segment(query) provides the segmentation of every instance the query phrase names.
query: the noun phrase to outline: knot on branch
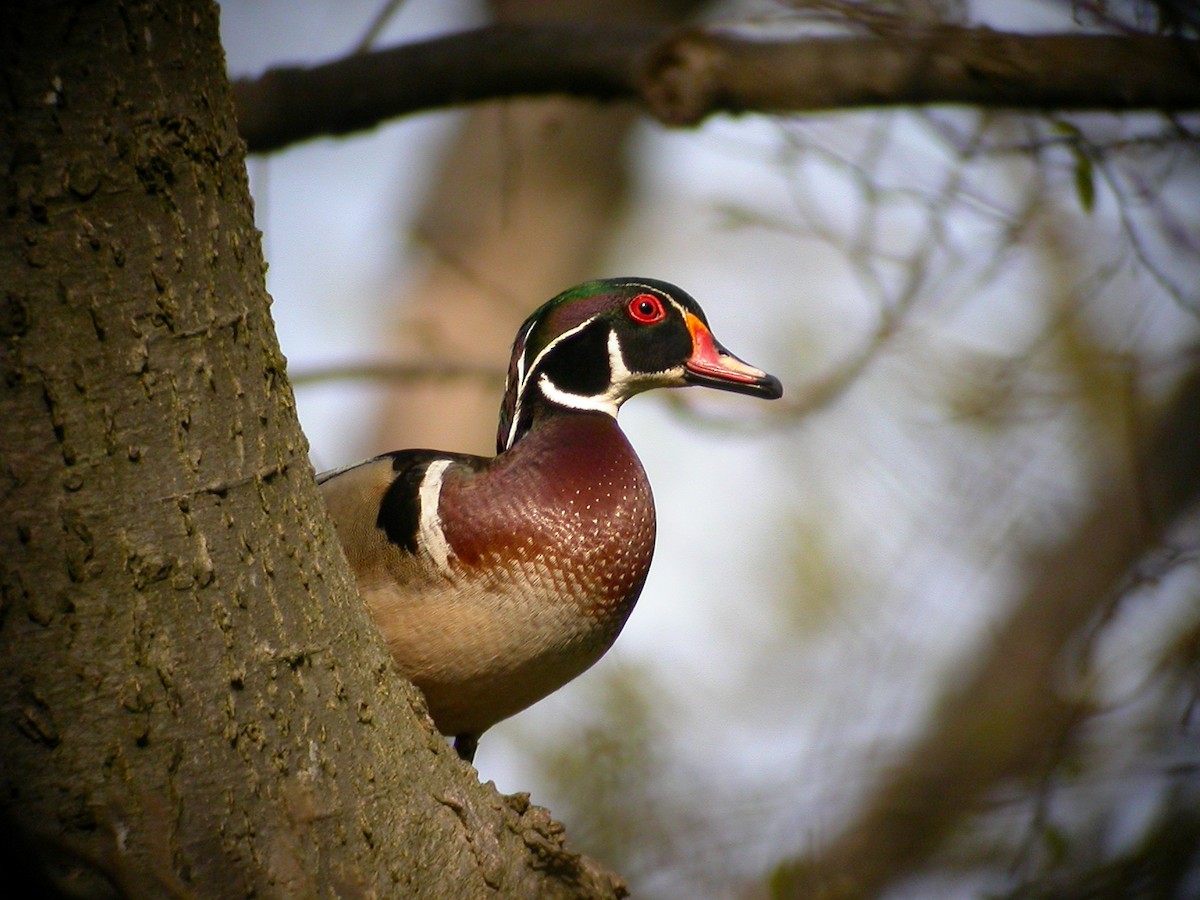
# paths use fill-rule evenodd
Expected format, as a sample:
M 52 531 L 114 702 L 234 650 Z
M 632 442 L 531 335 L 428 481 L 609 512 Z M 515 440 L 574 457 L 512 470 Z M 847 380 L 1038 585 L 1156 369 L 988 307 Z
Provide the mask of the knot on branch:
M 721 75 L 725 54 L 718 45 L 717 36 L 699 29 L 687 29 L 673 33 L 651 50 L 644 62 L 638 77 L 639 92 L 655 116 L 666 125 L 689 126 L 697 124 L 719 106 Z

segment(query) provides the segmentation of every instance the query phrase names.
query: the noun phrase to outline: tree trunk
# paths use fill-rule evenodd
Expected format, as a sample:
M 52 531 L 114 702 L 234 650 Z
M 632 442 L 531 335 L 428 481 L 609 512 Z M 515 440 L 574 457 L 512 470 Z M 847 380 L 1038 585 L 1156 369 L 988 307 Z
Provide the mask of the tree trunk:
M 546 812 L 482 786 L 420 715 L 420 697 L 396 673 L 357 595 L 324 516 L 268 311 L 260 249 L 217 34 L 216 10 L 210 1 L 29 3 L 10 4 L 0 28 L 0 137 L 5 215 L 0 231 L 0 654 L 0 690 L 6 733 L 0 744 L 0 806 L 12 859 L 56 890 L 86 896 L 608 896 L 621 892 L 619 881 L 568 850 Z

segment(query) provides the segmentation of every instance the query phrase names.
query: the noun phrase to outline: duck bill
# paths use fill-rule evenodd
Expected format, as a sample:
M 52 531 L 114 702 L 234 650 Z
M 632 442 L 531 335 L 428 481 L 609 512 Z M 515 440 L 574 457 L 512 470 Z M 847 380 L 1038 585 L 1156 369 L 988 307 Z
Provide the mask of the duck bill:
M 777 399 L 782 396 L 782 386 L 779 379 L 747 364 L 730 353 L 716 340 L 706 325 L 694 314 L 686 313 L 686 322 L 693 341 L 692 355 L 684 364 L 684 379 L 687 384 L 700 385 L 770 399 Z

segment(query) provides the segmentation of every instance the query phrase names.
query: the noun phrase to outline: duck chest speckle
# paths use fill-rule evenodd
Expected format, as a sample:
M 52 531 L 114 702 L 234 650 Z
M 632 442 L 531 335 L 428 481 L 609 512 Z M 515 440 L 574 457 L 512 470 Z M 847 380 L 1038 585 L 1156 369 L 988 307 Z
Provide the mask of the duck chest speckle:
M 604 644 L 614 640 L 639 595 L 649 569 L 655 542 L 655 511 L 649 483 L 638 458 L 611 416 L 600 414 L 559 416 L 527 434 L 517 445 L 494 461 L 487 471 L 458 479 L 448 472 L 439 506 L 443 528 L 457 565 L 477 577 L 526 582 L 529 603 L 570 605 L 592 622 Z

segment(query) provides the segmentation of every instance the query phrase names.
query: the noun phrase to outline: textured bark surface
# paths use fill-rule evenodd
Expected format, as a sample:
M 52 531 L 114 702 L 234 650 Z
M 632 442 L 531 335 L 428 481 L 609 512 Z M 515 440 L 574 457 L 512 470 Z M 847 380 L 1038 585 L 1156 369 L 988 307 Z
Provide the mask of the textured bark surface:
M 417 693 L 397 675 L 355 592 L 320 503 L 268 311 L 261 254 L 217 36 L 216 11 L 209 1 L 50 3 L 11 4 L 0 25 L 0 139 L 4 212 L 0 225 L 0 690 L 0 802 L 10 855 L 22 868 L 48 872 L 82 896 L 613 896 L 621 883 L 564 847 L 560 828 L 543 811 L 482 785 L 421 719 Z

